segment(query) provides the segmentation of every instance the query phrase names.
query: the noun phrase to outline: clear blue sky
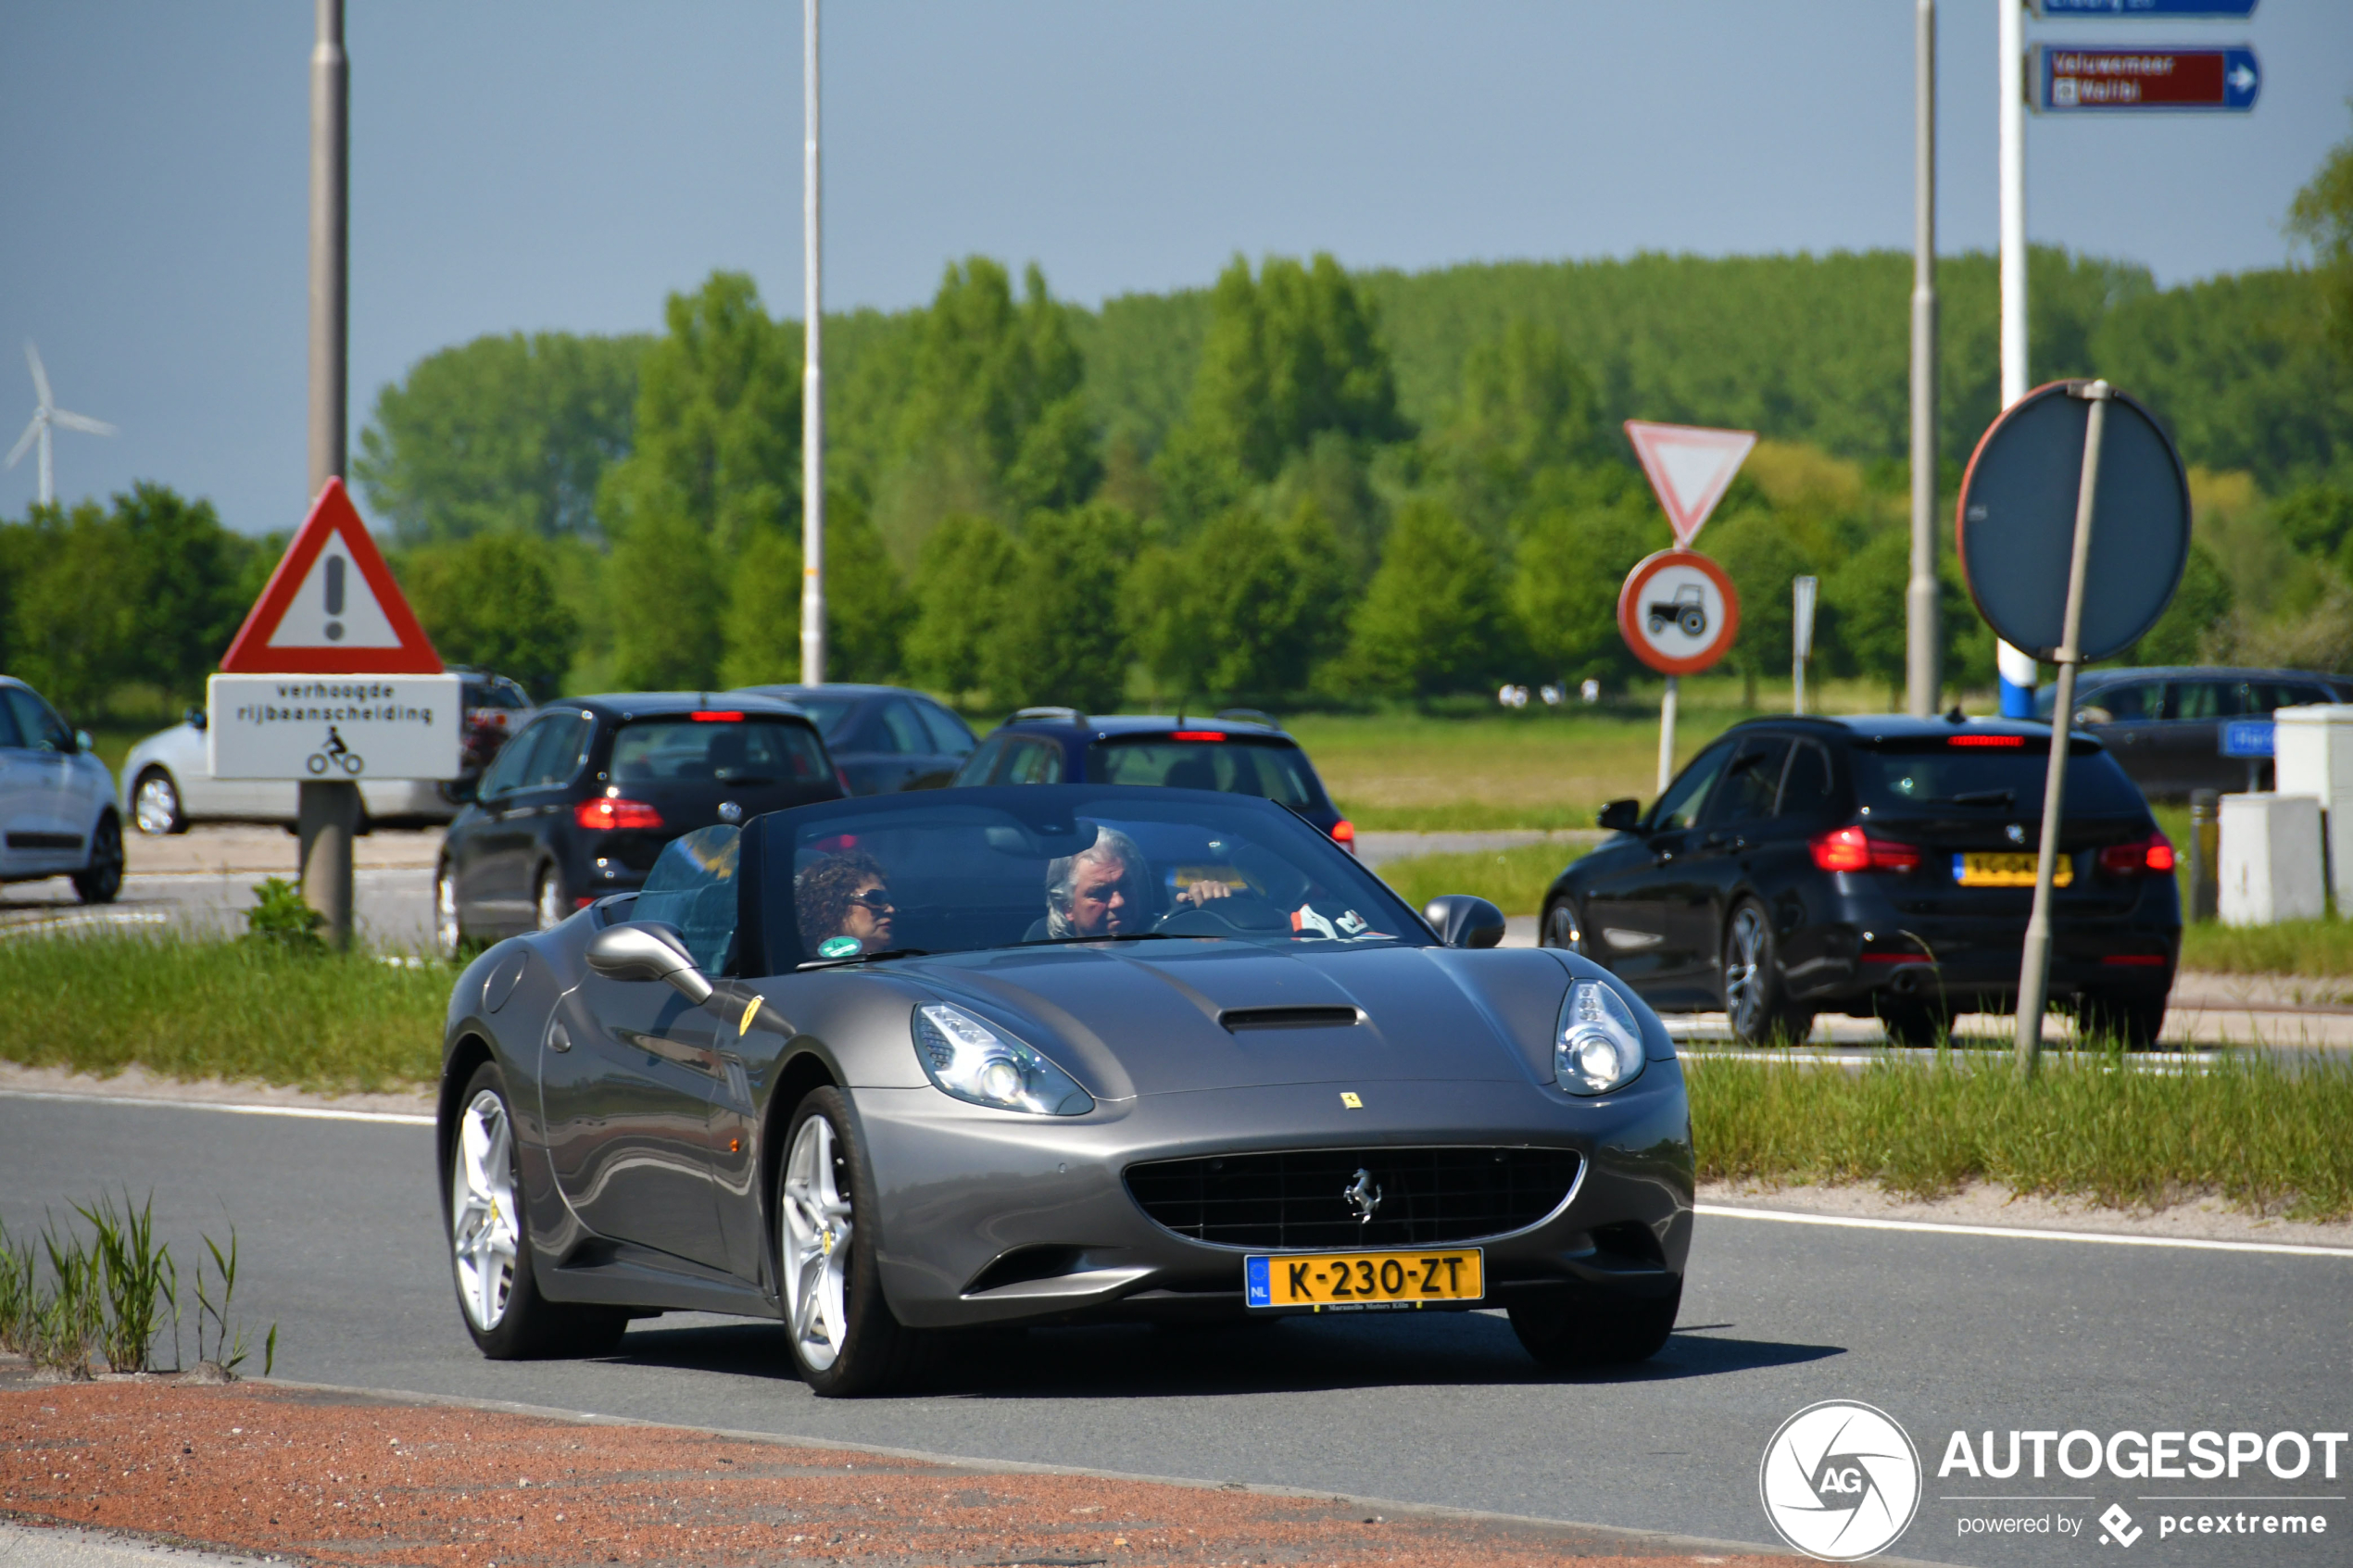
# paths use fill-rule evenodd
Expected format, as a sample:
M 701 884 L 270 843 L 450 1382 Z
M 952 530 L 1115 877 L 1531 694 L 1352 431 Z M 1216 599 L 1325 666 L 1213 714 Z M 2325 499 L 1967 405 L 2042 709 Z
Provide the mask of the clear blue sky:
M 1078 300 L 1206 282 L 1231 255 L 1331 250 L 1347 265 L 1424 269 L 1464 260 L 1909 246 L 1912 7 L 1907 0 L 1576 0 L 1468 6 L 1311 0 L 1143 6 L 1098 0 L 835 0 L 826 26 L 828 307 L 900 307 L 926 298 L 947 259 L 975 251 L 1042 265 L 1057 293 Z M 750 270 L 775 312 L 797 315 L 800 293 L 799 4 L 350 0 L 353 110 L 352 412 L 357 428 L 381 385 L 435 347 L 509 329 L 651 330 L 665 296 L 721 267 Z M 76 0 L 0 12 L 0 411 L 10 445 L 33 402 L 19 344 L 39 342 L 63 407 L 119 422 L 120 437 L 57 436 L 60 495 L 70 499 L 150 477 L 214 499 L 233 527 L 291 527 L 304 505 L 306 158 L 311 7 L 301 0 Z M 2268 78 L 2252 117 L 2030 122 L 2030 228 L 2035 240 L 2146 263 L 2164 282 L 2283 262 L 2284 207 L 2332 144 L 2353 132 L 2353 3 L 2264 0 L 2251 24 L 2030 23 L 2030 36 L 2062 42 L 2253 42 Z M 1943 0 L 1940 224 L 1948 252 L 1994 243 L 1994 0 Z M 0 513 L 19 514 L 35 485 L 31 458 L 0 476 Z

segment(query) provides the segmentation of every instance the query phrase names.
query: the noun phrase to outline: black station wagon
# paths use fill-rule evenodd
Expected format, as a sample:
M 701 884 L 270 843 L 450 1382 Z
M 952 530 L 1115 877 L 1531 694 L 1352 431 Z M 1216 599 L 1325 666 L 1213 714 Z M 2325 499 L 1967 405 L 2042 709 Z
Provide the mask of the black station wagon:
M 1802 1039 L 1818 1011 L 1879 1018 L 1897 1044 L 1931 1043 L 1953 1013 L 2011 1010 L 2032 896 L 2050 730 L 2028 721 L 1864 718 L 1780 718 L 1739 724 L 1701 751 L 1646 812 L 1632 799 L 1612 802 L 1599 821 L 1617 834 L 1559 875 L 1546 894 L 1541 940 L 1581 952 L 1612 970 L 1660 1011 L 1725 1010 L 1740 1040 Z M 2097 739 L 2079 734 L 2069 740 L 2049 991 L 2053 1001 L 2136 1047 L 2150 1043 L 2161 1025 L 2182 935 L 2174 852 L 2134 786 Z

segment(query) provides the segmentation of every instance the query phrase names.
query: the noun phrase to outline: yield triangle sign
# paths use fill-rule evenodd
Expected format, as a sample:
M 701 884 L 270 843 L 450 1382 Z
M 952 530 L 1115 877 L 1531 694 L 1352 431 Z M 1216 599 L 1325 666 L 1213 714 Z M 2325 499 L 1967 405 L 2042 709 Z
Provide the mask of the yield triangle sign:
M 1758 437 L 1753 432 L 1683 426 L 1628 420 L 1624 429 L 1669 519 L 1678 546 L 1687 548 L 1720 499 Z
M 444 668 L 361 521 L 340 479 L 331 478 L 220 662 L 224 673 L 439 674 Z

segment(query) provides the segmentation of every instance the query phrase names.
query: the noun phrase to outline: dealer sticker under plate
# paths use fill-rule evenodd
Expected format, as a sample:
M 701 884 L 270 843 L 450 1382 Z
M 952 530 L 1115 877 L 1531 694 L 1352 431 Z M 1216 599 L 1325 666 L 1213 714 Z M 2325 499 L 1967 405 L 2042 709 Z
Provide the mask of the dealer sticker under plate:
M 1477 1300 L 1484 1295 L 1483 1253 L 1478 1248 L 1298 1255 L 1251 1255 L 1243 1260 L 1247 1307 L 1332 1311 L 1403 1310 L 1434 1301 Z

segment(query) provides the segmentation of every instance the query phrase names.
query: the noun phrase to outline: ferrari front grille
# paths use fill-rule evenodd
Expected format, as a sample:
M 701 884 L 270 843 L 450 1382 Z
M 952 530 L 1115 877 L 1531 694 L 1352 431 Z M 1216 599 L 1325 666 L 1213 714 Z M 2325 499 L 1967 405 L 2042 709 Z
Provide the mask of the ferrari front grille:
M 1355 1150 L 1317 1150 L 1204 1157 L 1139 1163 L 1125 1172 L 1129 1194 L 1151 1220 L 1179 1236 L 1217 1245 L 1289 1249 L 1418 1246 L 1473 1241 L 1527 1228 L 1561 1207 L 1578 1179 L 1581 1158 L 1572 1150 L 1536 1148 L 1441 1147 Z

